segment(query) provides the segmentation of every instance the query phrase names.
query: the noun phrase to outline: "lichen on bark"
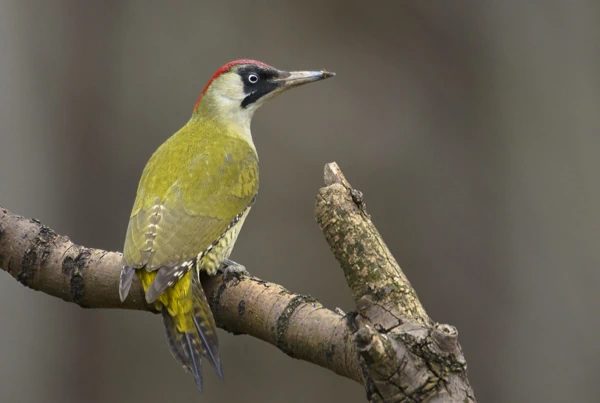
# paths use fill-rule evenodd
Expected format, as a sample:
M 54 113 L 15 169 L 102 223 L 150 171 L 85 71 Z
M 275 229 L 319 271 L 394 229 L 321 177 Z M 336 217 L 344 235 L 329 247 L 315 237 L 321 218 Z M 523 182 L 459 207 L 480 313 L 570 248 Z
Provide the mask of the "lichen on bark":
M 325 165 L 325 187 L 320 190 L 315 205 L 316 219 L 344 273 L 355 300 L 357 312 L 355 319 L 358 326 L 354 339 L 355 344 L 365 376 L 368 399 L 373 402 L 453 401 L 468 402 L 476 401 L 466 375 L 466 362 L 457 341 L 457 332 L 453 326 L 435 324 L 429 317 L 419 300 L 417 294 L 380 235 L 367 212 L 363 195 L 351 186 L 335 163 Z

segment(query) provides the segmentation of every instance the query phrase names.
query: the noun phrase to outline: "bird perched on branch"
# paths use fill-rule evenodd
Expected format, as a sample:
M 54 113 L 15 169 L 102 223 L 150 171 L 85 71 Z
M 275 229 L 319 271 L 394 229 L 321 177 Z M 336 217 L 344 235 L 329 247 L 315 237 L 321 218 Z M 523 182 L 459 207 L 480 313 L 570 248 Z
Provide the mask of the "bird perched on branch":
M 222 267 L 226 272 L 244 270 L 242 266 L 228 259 L 238 235 L 256 197 L 259 183 L 257 154 L 250 131 L 251 120 L 256 110 L 268 100 L 290 88 L 330 77 L 335 74 L 324 71 L 281 71 L 261 62 L 250 60 L 236 60 L 220 68 L 207 83 L 194 109 L 190 120 L 156 150 L 144 168 L 131 214 L 125 240 L 119 292 L 122 302 L 128 296 L 135 272 L 139 277 L 148 303 L 153 303 L 162 314 L 170 350 L 178 362 L 193 375 L 198 389 L 202 391 L 201 359 L 207 358 L 222 378 L 222 373 L 215 322 L 200 282 L 200 271 L 213 275 Z

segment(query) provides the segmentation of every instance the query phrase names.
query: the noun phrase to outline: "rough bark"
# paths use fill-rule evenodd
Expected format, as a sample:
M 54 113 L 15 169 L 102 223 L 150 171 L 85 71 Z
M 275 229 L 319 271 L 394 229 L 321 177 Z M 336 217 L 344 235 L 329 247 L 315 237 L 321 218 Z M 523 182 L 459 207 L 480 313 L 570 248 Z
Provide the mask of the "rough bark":
M 224 278 L 220 275 L 202 280 L 218 326 L 233 333 L 251 335 L 276 346 L 286 354 L 322 366 L 365 385 L 369 402 L 410 402 L 419 401 L 474 402 L 475 398 L 467 378 L 465 360 L 457 340 L 457 332 L 454 327 L 435 323 L 429 318 L 410 283 L 387 247 L 367 214 L 362 194 L 351 187 L 335 163 L 325 166 L 325 187 L 320 190 L 315 207 L 317 220 L 334 254 L 342 267 L 356 304 L 356 311 L 348 314 L 327 309 L 310 296 L 295 294 L 278 285 L 248 276 Z M 0 208 L 0 267 L 24 285 L 86 308 L 116 308 L 154 311 L 146 302 L 137 278 L 127 300 L 121 304 L 118 295 L 121 254 L 76 245 L 65 236 L 60 236 L 37 220 L 18 216 Z
M 370 219 L 361 192 L 352 188 L 336 164 L 332 163 L 325 166 L 325 188 L 320 189 L 315 208 L 316 218 L 332 250 L 344 272 L 356 304 L 358 330 L 354 335 L 355 346 L 359 354 L 361 365 L 365 371 L 366 387 L 369 400 L 373 402 L 399 402 L 419 401 L 470 402 L 476 400 L 467 378 L 466 363 L 457 339 L 457 330 L 453 326 L 434 323 L 429 317 L 420 302 L 414 289 L 394 258 Z

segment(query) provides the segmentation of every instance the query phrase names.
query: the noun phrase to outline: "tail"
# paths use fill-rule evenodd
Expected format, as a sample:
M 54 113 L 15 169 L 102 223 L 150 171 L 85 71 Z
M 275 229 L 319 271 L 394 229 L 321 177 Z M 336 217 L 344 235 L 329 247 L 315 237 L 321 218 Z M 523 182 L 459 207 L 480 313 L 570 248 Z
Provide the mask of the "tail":
M 203 381 L 201 369 L 201 358 L 203 346 L 197 334 L 191 333 L 186 333 L 178 331 L 175 325 L 174 320 L 168 313 L 166 309 L 162 310 L 164 324 L 166 329 L 168 345 L 174 358 L 183 366 L 185 370 L 193 374 L 196 385 L 201 393 L 203 389 Z
M 167 309 L 162 310 L 164 324 L 166 329 L 167 339 L 171 352 L 176 360 L 188 371 L 192 373 L 198 389 L 202 392 L 203 382 L 201 364 L 202 356 L 206 357 L 214 367 L 219 377 L 223 378 L 222 368 L 219 354 L 218 341 L 216 333 L 216 325 L 200 282 L 194 274 L 190 273 L 193 278 L 191 286 L 192 290 L 192 315 L 195 331 L 183 332 L 178 329 L 175 323 L 175 319 L 169 314 Z

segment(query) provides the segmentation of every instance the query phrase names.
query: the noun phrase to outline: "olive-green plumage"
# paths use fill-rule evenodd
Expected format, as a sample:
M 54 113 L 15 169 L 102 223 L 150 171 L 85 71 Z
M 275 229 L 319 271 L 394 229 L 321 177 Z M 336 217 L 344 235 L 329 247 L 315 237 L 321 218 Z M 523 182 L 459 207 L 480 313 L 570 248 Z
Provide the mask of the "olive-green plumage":
M 142 174 L 127 233 L 124 254 L 126 264 L 153 270 L 166 265 L 173 265 L 187 261 L 204 251 L 223 234 L 236 217 L 248 208 L 258 189 L 258 158 L 253 145 L 225 126 L 203 119 L 192 119 L 178 132 L 166 141 L 152 156 Z M 161 220 L 152 227 L 157 218 Z
M 149 302 L 154 302 L 158 310 L 162 310 L 168 338 L 173 354 L 182 365 L 192 373 L 201 389 L 200 355 L 206 356 L 221 376 L 221 371 L 215 323 L 199 281 L 196 269 L 213 274 L 230 254 L 238 234 L 258 190 L 258 158 L 253 144 L 229 126 L 195 115 L 182 129 L 170 138 L 155 152 L 144 169 L 129 222 L 124 249 L 124 273 L 136 269 Z
M 267 100 L 289 88 L 330 77 L 334 74 L 323 71 L 284 72 L 260 62 L 249 60 L 239 60 L 224 65 L 207 84 L 188 123 L 158 148 L 147 163 L 140 180 L 126 235 L 119 291 L 121 301 L 126 298 L 136 272 L 144 289 L 146 301 L 154 304 L 162 314 L 169 346 L 174 357 L 194 376 L 197 387 L 202 390 L 201 359 L 205 356 L 222 376 L 215 322 L 200 282 L 200 270 L 212 275 L 228 259 L 238 235 L 258 191 L 258 158 L 250 132 L 250 122 L 255 111 Z

